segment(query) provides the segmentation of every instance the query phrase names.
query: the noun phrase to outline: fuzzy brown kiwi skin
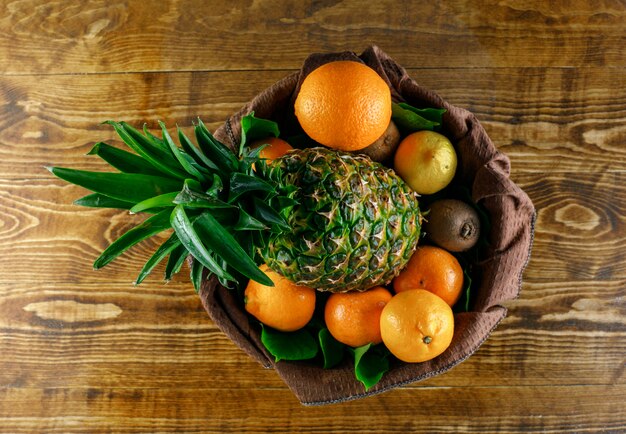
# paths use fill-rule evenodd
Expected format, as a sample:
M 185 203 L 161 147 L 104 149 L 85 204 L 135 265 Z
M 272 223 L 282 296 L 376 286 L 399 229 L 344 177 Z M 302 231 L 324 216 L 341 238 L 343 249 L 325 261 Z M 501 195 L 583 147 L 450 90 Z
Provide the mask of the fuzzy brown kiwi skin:
M 468 250 L 476 244 L 480 235 L 480 222 L 479 217 L 474 208 L 465 202 L 453 199 L 443 199 L 434 202 L 430 205 L 427 217 L 423 227 L 426 237 L 436 244 L 445 249 L 452 252 L 460 252 Z
M 380 162 L 385 162 L 390 161 L 399 145 L 401 137 L 399 130 L 393 121 L 390 122 L 385 132 L 373 143 L 367 147 L 353 152 L 356 153 L 368 155 L 373 161 Z

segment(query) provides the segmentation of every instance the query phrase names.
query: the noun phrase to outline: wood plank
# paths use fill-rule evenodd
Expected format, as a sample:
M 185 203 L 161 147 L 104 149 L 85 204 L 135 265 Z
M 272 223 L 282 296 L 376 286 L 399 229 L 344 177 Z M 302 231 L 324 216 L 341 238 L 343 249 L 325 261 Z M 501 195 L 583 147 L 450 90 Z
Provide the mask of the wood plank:
M 56 180 L 0 181 L 0 217 L 4 223 L 3 235 L 0 239 L 0 257 L 4 257 L 4 266 L 0 271 L 0 282 L 9 284 L 18 279 L 32 284 L 53 283 L 72 285 L 89 282 L 108 284 L 117 283 L 130 284 L 163 237 L 143 242 L 103 269 L 96 272 L 92 270 L 92 262 L 108 244 L 141 220 L 142 216 L 130 216 L 124 211 L 90 209 L 72 205 L 72 201 L 88 192 L 81 188 Z M 538 210 L 538 218 L 532 257 L 524 278 L 536 281 L 550 281 L 562 279 L 576 281 L 622 279 L 626 278 L 626 172 L 608 172 L 603 174 L 587 173 L 557 173 L 538 179 L 534 174 L 514 173 L 513 178 L 530 196 Z M 161 285 L 162 267 L 151 278 L 149 285 Z M 37 265 L 37 272 L 33 273 L 33 260 Z M 590 253 L 581 256 L 581 249 Z
M 528 268 L 524 274 L 525 278 L 537 281 L 546 281 L 563 279 L 576 280 L 589 280 L 620 279 L 626 282 L 626 188 L 626 171 L 621 172 L 591 173 L 552 173 L 540 178 L 534 175 L 522 173 L 512 175 L 512 179 L 530 196 L 538 212 L 533 250 Z
M 179 125 L 187 131 L 198 115 L 212 128 L 216 128 L 257 93 L 286 75 L 290 71 L 246 71 L 205 73 L 69 75 L 38 77 L 0 77 L 0 172 L 5 179 L 50 178 L 41 166 L 50 165 L 79 167 L 89 170 L 102 170 L 104 166 L 97 158 L 84 156 L 96 142 L 114 138 L 111 127 L 99 125 L 106 119 L 125 120 L 138 126 L 145 122 L 153 129 L 158 119 L 165 119 L 170 126 Z M 601 68 L 561 69 L 530 68 L 518 69 L 428 69 L 410 70 L 411 76 L 423 85 L 437 91 L 452 104 L 472 110 L 482 122 L 495 144 L 511 158 L 514 173 L 525 172 L 541 173 L 555 171 L 623 171 L 626 167 L 626 96 L 614 89 L 626 88 L 626 70 Z
M 411 1 L 399 5 L 391 0 L 384 0 L 363 8 L 362 3 L 354 0 L 305 3 L 302 8 L 294 8 L 288 1 L 252 2 L 241 0 L 230 3 L 207 3 L 196 0 L 180 0 L 168 2 L 142 2 L 98 1 L 83 5 L 65 2 L 45 3 L 31 1 L 5 2 L 0 27 L 7 30 L 0 34 L 0 58 L 9 60 L 0 64 L 0 74 L 30 74 L 202 70 L 277 69 L 297 69 L 310 52 L 360 51 L 373 42 L 408 67 L 595 66 L 626 66 L 624 27 L 626 12 L 621 1 L 597 3 L 578 0 L 549 7 L 540 2 L 517 5 L 510 3 L 452 1 L 440 4 Z
M 273 432 L 347 433 L 352 432 L 502 432 L 619 432 L 626 429 L 623 413 L 626 387 L 622 385 L 608 389 L 604 386 L 584 387 L 577 386 L 536 388 L 520 387 L 471 387 L 455 389 L 440 388 L 415 390 L 402 389 L 366 399 L 328 407 L 303 408 L 287 390 L 252 390 L 245 392 L 227 389 L 178 389 L 89 388 L 77 389 L 0 389 L 0 415 L 3 419 L 3 429 L 14 433 L 29 432 L 29 427 L 36 426 L 47 432 L 201 432 L 205 433 L 244 432 L 265 432 L 270 425 Z
M 187 293 L 154 293 L 141 288 L 131 291 L 119 284 L 103 293 L 97 285 L 81 285 L 68 289 L 64 286 L 47 284 L 35 290 L 27 287 L 15 288 L 0 300 L 0 387 L 42 388 L 91 386 L 101 388 L 124 386 L 140 388 L 163 387 L 230 387 L 244 390 L 257 387 L 285 387 L 276 374 L 265 370 L 242 352 L 217 329 L 203 310 L 197 297 L 189 287 Z M 626 351 L 626 307 L 622 301 L 623 281 L 526 283 L 520 299 L 508 304 L 509 314 L 492 335 L 472 357 L 446 374 L 407 387 L 420 387 L 514 386 L 579 385 L 611 385 L 624 380 L 623 356 Z M 119 314 L 105 318 L 76 318 L 76 312 L 107 305 L 115 306 Z M 57 303 L 70 300 L 79 304 L 73 314 Z M 31 309 L 33 305 L 46 306 L 50 309 Z

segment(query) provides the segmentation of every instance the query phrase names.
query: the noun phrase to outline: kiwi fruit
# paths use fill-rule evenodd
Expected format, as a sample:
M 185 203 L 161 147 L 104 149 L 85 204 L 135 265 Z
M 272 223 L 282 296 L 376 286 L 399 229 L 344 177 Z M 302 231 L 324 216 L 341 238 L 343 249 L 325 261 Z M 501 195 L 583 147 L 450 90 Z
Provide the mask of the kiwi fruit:
M 477 243 L 480 233 L 480 222 L 479 217 L 475 209 L 468 204 L 462 201 L 454 199 L 443 199 L 433 202 L 430 206 L 423 228 L 427 238 L 436 244 L 445 249 L 452 252 L 460 252 L 465 251 L 471 248 Z
M 393 121 L 390 122 L 385 132 L 373 143 L 365 148 L 364 148 L 354 152 L 367 155 L 374 161 L 383 162 L 391 159 L 400 143 L 401 136 L 397 127 Z

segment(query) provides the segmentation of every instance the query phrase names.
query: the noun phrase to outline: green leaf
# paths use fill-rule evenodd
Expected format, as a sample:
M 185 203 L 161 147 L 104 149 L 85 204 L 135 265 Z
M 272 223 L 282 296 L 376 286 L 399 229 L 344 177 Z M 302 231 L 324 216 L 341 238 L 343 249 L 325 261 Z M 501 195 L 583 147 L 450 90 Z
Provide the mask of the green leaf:
M 135 284 L 140 284 L 154 269 L 163 259 L 175 249 L 182 245 L 175 233 L 174 232 L 161 246 L 160 246 L 146 263 L 142 269 L 139 275 L 136 280 Z
M 179 127 L 178 132 L 179 140 L 183 148 L 187 153 L 193 157 L 198 164 L 201 164 L 208 169 L 217 171 L 218 167 L 212 162 L 208 156 L 207 156 L 191 142 L 191 141 L 183 132 Z
M 441 122 L 435 122 L 426 118 L 412 110 L 404 107 L 399 104 L 393 103 L 392 106 L 392 119 L 401 130 L 405 133 L 409 133 L 422 130 L 433 130 L 441 124 Z
M 240 208 L 239 213 L 238 221 L 233 228 L 238 231 L 261 230 L 266 230 L 270 228 L 264 224 L 264 223 L 249 215 L 244 209 Z
M 169 220 L 170 210 L 165 210 L 149 218 L 134 228 L 129 230 L 108 246 L 102 254 L 98 257 L 94 263 L 94 269 L 98 269 L 105 266 L 127 250 L 138 243 L 170 227 Z
M 189 254 L 186 248 L 182 244 L 171 252 L 166 265 L 165 274 L 165 280 L 170 281 L 173 275 L 181 271 L 182 266 Z
M 212 160 L 219 169 L 219 170 L 229 172 L 235 171 L 238 167 L 238 161 L 234 153 L 225 145 L 214 138 L 199 118 L 199 123 L 195 128 L 196 138 L 200 147 L 205 155 L 210 156 Z
M 203 265 L 211 272 L 220 277 L 227 279 L 234 280 L 231 275 L 221 268 L 204 245 L 186 214 L 182 205 L 177 205 L 171 214 L 171 224 L 182 243 L 193 257 Z
M 379 382 L 382 377 L 389 369 L 389 360 L 388 362 L 389 351 L 381 344 L 374 346 L 371 343 L 366 345 L 353 349 L 356 379 L 364 385 L 366 390 L 368 390 Z
M 53 167 L 49 169 L 54 175 L 64 180 L 112 198 L 127 202 L 137 203 L 149 198 L 174 191 L 179 191 L 182 187 L 182 181 L 174 180 L 167 178 L 141 174 L 135 174 L 100 172 L 93 172 L 64 168 Z
M 156 144 L 126 123 L 119 123 L 112 121 L 105 122 L 112 125 L 119 136 L 129 147 L 146 160 L 154 167 L 165 175 L 183 180 L 187 178 L 187 174 L 177 166 L 177 162 L 169 151 L 164 150 L 160 145 Z
M 168 145 L 172 153 L 186 172 L 198 179 L 205 182 L 206 178 L 205 175 L 193 166 L 190 161 L 185 157 L 189 157 L 181 151 L 176 145 L 173 141 L 164 123 L 159 120 L 159 124 L 162 130 L 163 139 Z
M 88 155 L 96 155 L 98 156 L 115 168 L 125 173 L 136 173 L 161 176 L 161 173 L 142 157 L 124 150 L 114 147 L 103 142 L 97 142 L 94 146 L 88 153 Z
M 133 206 L 133 202 L 128 202 L 115 199 L 109 197 L 98 193 L 93 193 L 76 200 L 73 203 L 80 206 L 100 208 L 109 208 L 124 209 L 129 210 Z
M 167 193 L 147 199 L 136 204 L 130 210 L 131 213 L 138 213 L 150 209 L 168 207 L 175 206 L 173 201 L 179 193 L 175 192 L 170 192 L 172 193 Z
M 196 293 L 199 293 L 203 279 L 203 272 L 205 267 L 197 260 L 193 261 L 190 272 L 190 279 L 192 282 Z
M 206 212 L 199 217 L 194 225 L 198 230 L 206 246 L 221 257 L 230 266 L 248 278 L 256 281 L 267 286 L 274 286 L 272 280 L 266 275 L 259 268 L 232 236 L 210 213 Z
M 213 177 L 211 185 L 206 191 L 206 194 L 213 197 L 217 198 L 219 195 L 223 190 L 223 183 L 220 177 L 216 174 L 214 174 Z
M 324 369 L 332 368 L 342 361 L 346 346 L 335 339 L 330 333 L 328 329 L 324 327 L 325 328 L 319 329 L 318 338 L 322 352 L 324 361 Z
M 126 122 L 123 121 L 118 124 L 130 138 L 144 150 L 152 154 L 165 164 L 170 166 L 175 169 L 180 169 L 175 158 L 169 147 L 165 142 L 165 141 L 150 133 L 144 134 Z M 144 123 L 144 131 L 148 131 L 146 126 Z
M 164 150 L 164 151 L 169 152 L 169 146 L 160 138 L 156 136 L 149 131 L 146 123 L 143 124 L 143 129 L 144 135 L 150 139 L 153 143 L 157 145 Z
M 213 209 L 217 208 L 232 209 L 236 209 L 236 206 L 224 202 L 210 195 L 196 191 L 192 189 L 191 183 L 185 182 L 182 190 L 177 195 L 174 200 L 174 204 L 181 204 L 188 208 L 204 208 Z
M 470 300 L 471 292 L 472 280 L 466 268 L 465 267 L 463 271 L 465 280 L 464 282 L 465 288 L 464 292 L 465 298 L 465 302 L 464 306 L 465 308 L 465 312 L 469 312 L 470 310 Z
M 447 110 L 444 108 L 423 108 L 421 109 L 414 107 L 407 103 L 402 102 L 397 105 L 404 109 L 409 110 L 434 123 L 441 124 L 443 119 L 443 115 Z
M 277 227 L 279 229 L 283 231 L 287 231 L 291 229 L 286 220 L 286 219 L 268 205 L 268 204 L 257 198 L 254 198 L 253 202 L 254 204 L 254 216 L 259 220 L 271 226 Z
M 230 181 L 229 196 L 228 201 L 231 202 L 235 201 L 240 195 L 253 191 L 261 191 L 271 193 L 275 193 L 275 190 L 273 186 L 259 178 L 255 176 L 246 175 L 241 173 L 236 172 L 231 175 Z
M 317 343 L 311 333 L 304 328 L 293 332 L 281 332 L 266 326 L 262 326 L 261 340 L 267 350 L 275 357 L 275 361 L 286 360 L 305 360 L 310 359 L 316 356 L 318 349 Z
M 244 146 L 253 141 L 259 139 L 263 139 L 271 136 L 278 137 L 280 133 L 278 125 L 276 122 L 269 120 L 255 117 L 253 112 L 252 112 L 241 119 L 241 125 L 242 131 L 240 149 L 240 155 L 242 155 Z

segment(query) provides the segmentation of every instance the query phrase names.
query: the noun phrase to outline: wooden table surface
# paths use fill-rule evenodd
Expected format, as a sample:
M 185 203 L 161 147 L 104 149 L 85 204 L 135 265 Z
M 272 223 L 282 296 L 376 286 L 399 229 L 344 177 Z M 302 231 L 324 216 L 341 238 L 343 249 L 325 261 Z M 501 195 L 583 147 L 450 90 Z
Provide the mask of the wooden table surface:
M 91 2 L 2 0 L 0 24 L 0 433 L 138 432 L 517 432 L 521 431 L 622 432 L 626 430 L 626 388 L 624 377 L 626 338 L 626 5 L 623 1 L 534 1 L 366 2 L 330 0 L 297 2 L 275 1 L 95 1 Z M 90 267 L 99 252 L 137 220 L 124 212 L 79 208 L 71 203 L 85 192 L 50 176 L 45 164 L 101 171 L 105 166 L 85 156 L 95 142 L 114 138 L 111 130 L 99 123 L 110 118 L 154 126 L 158 118 L 187 127 L 199 115 L 214 129 L 256 93 L 297 69 L 310 52 L 361 51 L 372 43 L 378 45 L 404 66 L 419 83 L 433 89 L 452 103 L 475 112 L 498 148 L 512 159 L 512 177 L 531 197 L 538 211 L 534 248 L 519 299 L 508 304 L 509 315 L 471 358 L 444 375 L 366 399 L 325 407 L 303 407 L 273 371 L 264 369 L 236 348 L 209 320 L 185 274 L 166 285 L 160 280 L 162 269 L 137 288 L 131 282 L 156 243 L 146 243 L 98 273 Z

